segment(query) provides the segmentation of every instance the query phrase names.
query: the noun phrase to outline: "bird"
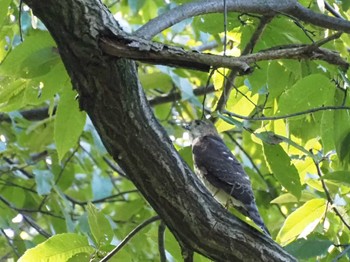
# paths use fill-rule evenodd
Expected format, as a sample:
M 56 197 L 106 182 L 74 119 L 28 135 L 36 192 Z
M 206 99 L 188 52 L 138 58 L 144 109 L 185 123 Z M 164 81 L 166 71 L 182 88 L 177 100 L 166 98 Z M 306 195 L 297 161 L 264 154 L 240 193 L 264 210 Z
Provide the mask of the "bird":
M 207 120 L 195 120 L 186 126 L 192 140 L 192 153 L 195 173 L 209 191 L 217 201 L 227 208 L 232 206 L 245 216 L 250 218 L 266 235 L 271 236 L 261 217 L 257 208 L 250 180 L 242 166 L 229 149 L 219 135 L 213 123 Z

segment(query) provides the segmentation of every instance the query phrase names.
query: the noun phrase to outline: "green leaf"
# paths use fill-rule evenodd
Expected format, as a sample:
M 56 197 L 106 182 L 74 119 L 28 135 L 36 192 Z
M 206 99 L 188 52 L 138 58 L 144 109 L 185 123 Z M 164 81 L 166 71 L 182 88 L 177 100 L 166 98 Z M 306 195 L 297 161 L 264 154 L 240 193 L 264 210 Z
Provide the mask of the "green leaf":
M 322 179 L 334 181 L 345 183 L 349 185 L 350 185 L 350 171 L 335 171 L 335 172 L 327 174 L 323 176 L 322 175 Z
M 60 100 L 58 105 L 54 128 L 54 138 L 59 159 L 61 161 L 66 153 L 70 150 L 69 149 L 75 146 L 83 130 L 85 124 L 86 118 L 86 114 L 80 110 L 77 102 L 75 98 L 77 94 L 72 90 L 67 88 L 63 93 Z
M 9 54 L 3 62 L 0 68 L 0 73 L 4 75 L 19 77 L 24 78 L 30 78 L 48 73 L 53 66 L 60 62 L 60 58 L 57 51 L 55 49 L 55 44 L 50 34 L 46 31 L 38 31 L 33 32 L 30 36 L 27 36 L 25 41 L 18 46 L 12 51 Z
M 333 243 L 329 240 L 323 236 L 318 234 L 314 234 L 306 239 L 299 239 L 288 245 L 284 248 L 287 252 L 300 259 L 305 259 L 312 258 L 323 255 L 323 254 L 327 253 L 327 250 Z
M 217 116 L 226 122 L 239 128 L 243 128 L 244 124 L 241 122 L 231 117 L 225 116 L 218 112 L 217 111 Z
M 144 207 L 144 200 L 140 199 L 134 199 L 136 200 L 132 200 L 126 203 L 123 203 L 117 206 L 117 210 L 115 215 L 113 218 L 118 221 L 126 221 L 130 220 L 133 216 L 139 213 Z
M 334 112 L 332 111 L 326 111 L 322 114 L 320 130 L 322 141 L 323 146 L 323 150 L 325 154 L 335 148 L 334 141 L 334 129 L 332 128 L 330 128 L 330 124 L 333 123 L 334 123 Z
M 52 188 L 52 186 L 54 183 L 54 177 L 52 173 L 48 170 L 36 170 L 32 173 L 34 173 L 35 177 L 37 191 L 39 195 L 46 195 L 50 193 Z
M 342 4 L 342 7 L 345 12 L 350 8 L 350 0 L 341 0 Z
M 142 85 L 146 90 L 155 89 L 160 90 L 164 92 L 168 92 L 173 87 L 172 80 L 170 76 L 164 73 L 160 72 L 156 72 L 154 73 L 149 74 L 143 73 L 144 74 L 139 74 L 139 78 Z
M 350 131 L 349 133 L 345 135 L 345 136 L 340 144 L 338 156 L 339 155 L 339 160 L 343 161 L 347 160 L 348 163 L 350 163 Z
M 314 74 L 306 77 L 300 80 L 294 85 L 281 95 L 278 104 L 278 108 L 277 115 L 283 115 L 302 111 L 321 106 L 330 104 L 330 100 L 333 100 L 334 87 L 328 78 L 320 74 Z
M 283 66 L 278 62 L 274 61 L 269 64 L 267 78 L 267 85 L 269 93 L 269 99 L 277 97 L 283 92 L 287 85 L 289 80 L 286 76 L 287 70 L 284 66 Z
M 91 259 L 91 254 L 85 253 L 79 253 L 70 258 L 67 262 L 75 262 L 90 261 L 94 261 L 92 260 Z
M 284 246 L 292 241 L 308 227 L 309 230 L 313 229 L 324 215 L 327 207 L 326 200 L 322 199 L 312 199 L 304 204 L 304 205 L 300 207 L 288 216 L 279 232 L 277 236 L 277 242 Z
M 186 146 L 188 147 L 184 147 L 178 151 L 180 155 L 190 167 L 193 167 L 193 163 L 192 152 L 191 146 Z
M 7 16 L 9 8 L 8 8 L 10 4 L 13 1 L 11 0 L 3 0 L 1 1 L 0 2 L 0 30 L 2 27 L 2 25 L 4 21 L 8 16 Z
M 274 199 L 269 203 L 273 204 L 283 204 L 292 203 L 305 202 L 307 201 L 315 198 L 315 195 L 309 192 L 305 191 L 304 193 L 303 191 L 299 200 L 292 194 L 290 193 L 283 194 Z
M 57 262 L 66 261 L 75 255 L 79 253 L 88 253 L 90 254 L 94 252 L 94 250 L 88 243 L 88 239 L 84 236 L 76 234 L 70 233 L 66 233 L 53 236 L 44 242 L 31 249 L 27 250 L 24 254 L 17 262 L 38 262 L 36 261 L 45 262 Z
M 206 15 L 194 17 L 193 24 L 192 22 L 193 27 L 194 27 L 203 32 L 211 34 L 216 34 L 220 33 L 224 31 L 224 25 L 223 27 L 224 19 L 224 15 L 222 14 L 206 14 Z M 241 25 L 238 19 L 236 14 L 229 13 L 228 15 L 227 13 L 227 30 L 229 31 L 236 27 L 240 26 Z
M 332 125 L 332 129 L 333 129 L 335 148 L 337 153 L 340 160 L 343 162 L 345 161 L 349 163 L 350 161 L 349 150 L 350 150 L 349 146 L 350 138 L 350 116 L 348 112 L 348 110 L 339 110 L 334 112 L 334 122 L 328 124 Z M 337 91 L 335 99 L 336 104 L 341 102 L 343 98 L 343 95 Z
M 306 155 L 313 159 L 318 160 L 316 156 L 315 156 L 303 147 L 298 144 L 292 140 L 286 137 L 278 135 L 270 131 L 265 131 L 267 132 L 254 133 L 255 136 L 259 138 L 264 142 L 271 145 L 278 144 L 282 142 L 284 142 L 291 146 L 295 147 Z
M 264 154 L 267 162 L 272 172 L 276 177 L 283 187 L 284 187 L 291 193 L 299 199 L 301 195 L 301 184 L 298 172 L 295 166 L 291 162 L 289 157 L 280 145 L 270 145 L 266 143 L 263 143 Z
M 13 205 L 19 208 L 23 207 L 26 201 L 26 191 L 21 188 L 12 187 L 8 186 L 3 186 L 5 187 L 0 188 L 1 196 L 6 199 L 8 199 L 11 203 Z M 1 212 L 3 215 L 3 210 L 5 215 L 5 210 L 2 209 Z
M 255 133 L 255 136 L 262 140 L 264 142 L 270 145 L 275 145 L 280 143 L 284 140 L 279 136 L 270 131 L 266 131 L 266 132 Z
M 96 243 L 98 247 L 104 246 L 109 244 L 111 241 L 114 235 L 113 231 L 110 224 L 108 220 L 102 212 L 98 211 L 94 205 L 90 203 L 89 203 L 87 207 L 88 216 L 88 220 L 91 232 Z
M 22 106 L 23 102 L 23 96 L 25 88 L 27 87 L 28 81 L 22 79 L 18 80 L 11 81 L 13 79 L 5 79 L 0 82 L 0 111 L 5 112 L 14 110 Z M 19 102 L 18 100 L 14 98 L 21 96 L 19 100 Z M 9 109 L 7 108 L 10 107 Z

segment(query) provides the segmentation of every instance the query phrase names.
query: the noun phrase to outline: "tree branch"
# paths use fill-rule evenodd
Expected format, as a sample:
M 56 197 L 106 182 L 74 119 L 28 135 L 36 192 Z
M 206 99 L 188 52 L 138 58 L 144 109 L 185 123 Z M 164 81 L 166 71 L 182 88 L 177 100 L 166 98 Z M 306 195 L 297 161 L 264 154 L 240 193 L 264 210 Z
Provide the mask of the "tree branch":
M 26 119 L 32 121 L 39 121 L 49 117 L 48 113 L 49 107 L 44 106 L 40 108 L 25 110 L 18 112 Z M 170 92 L 170 93 L 154 97 L 149 99 L 148 101 L 151 106 L 154 106 L 170 102 L 173 102 L 181 99 L 181 92 Z M 199 96 L 214 92 L 216 90 L 212 84 L 207 87 L 200 87 L 193 90 L 193 94 L 196 96 Z M 122 170 L 107 158 L 104 158 L 105 162 L 115 171 L 122 176 L 126 176 Z M 4 113 L 0 113 L 0 122 L 11 122 L 11 119 L 8 114 Z
M 273 18 L 274 17 L 268 16 L 263 16 L 260 20 L 259 24 L 246 45 L 243 51 L 242 50 L 242 55 L 247 55 L 253 52 L 254 46 L 255 46 L 262 35 L 267 25 Z M 229 74 L 225 82 L 224 83 L 223 91 L 218 101 L 215 111 L 219 111 L 220 112 L 225 108 L 227 101 L 234 86 L 234 80 L 239 72 L 232 70 Z
M 149 219 L 148 219 L 139 225 L 130 232 L 117 246 L 102 259 L 101 258 L 100 262 L 105 262 L 109 260 L 111 258 L 119 251 L 130 241 L 133 236 L 137 234 L 137 233 L 148 225 L 160 219 L 160 217 L 159 216 L 155 216 Z
M 160 64 L 170 66 L 183 67 L 205 71 L 209 71 L 210 68 L 217 68 L 222 67 L 236 70 L 240 74 L 247 74 L 252 72 L 251 64 L 261 61 L 281 59 L 298 59 L 323 60 L 331 64 L 337 65 L 347 70 L 349 64 L 336 53 L 327 49 L 320 48 L 316 45 L 308 45 L 282 46 L 252 54 L 238 57 L 214 55 L 210 54 L 199 53 L 195 51 L 186 51 L 181 48 L 144 40 L 139 38 L 124 36 L 116 36 L 114 37 L 105 37 L 101 38 L 100 46 L 106 54 L 117 57 L 121 57 L 136 60 L 153 64 Z
M 134 62 L 104 54 L 100 47 L 99 35 L 125 35 L 104 5 L 99 0 L 68 0 L 64 1 L 46 0 L 25 0 L 50 32 L 56 42 L 64 64 L 75 88 L 79 94 L 80 107 L 87 112 L 107 150 L 113 157 L 172 232 L 177 240 L 181 241 L 192 250 L 218 261 L 295 261 L 295 259 L 269 238 L 229 213 L 226 209 L 216 202 L 178 154 L 165 131 L 155 119 L 137 76 L 137 69 Z
M 346 226 L 348 230 L 350 230 L 350 226 L 334 205 L 334 202 L 329 192 L 325 182 L 322 177 L 323 177 L 321 169 L 319 165 L 319 163 L 314 160 L 314 164 L 315 164 L 318 176 L 319 176 L 322 187 L 326 195 L 327 199 L 327 200 L 331 205 L 331 207 L 335 213 L 340 219 L 343 223 L 345 227 Z
M 290 15 L 305 22 L 325 28 L 336 30 L 340 30 L 349 33 L 350 31 L 350 22 L 340 19 L 321 14 L 316 13 L 304 7 L 295 0 L 291 0 L 275 1 L 276 0 L 260 1 L 232 0 L 227 0 L 227 10 L 231 12 L 239 12 L 252 13 L 271 16 L 282 14 Z M 223 1 L 211 0 L 203 0 L 201 1 L 191 2 L 176 7 L 153 19 L 136 31 L 134 35 L 148 39 L 152 39 L 153 37 L 167 28 L 188 18 L 204 14 L 223 12 L 224 10 L 224 6 Z
M 165 243 L 165 234 L 166 226 L 164 222 L 162 221 L 161 221 L 158 227 L 158 247 L 160 259 L 160 262 L 166 262 L 167 260 L 166 261 Z
M 323 106 L 321 107 L 314 108 L 307 110 L 303 111 L 289 114 L 280 116 L 274 116 L 252 117 L 244 116 L 231 112 L 225 110 L 223 113 L 228 115 L 232 117 L 234 117 L 245 120 L 252 121 L 266 121 L 273 120 L 286 119 L 294 117 L 313 113 L 321 111 L 334 110 L 350 110 L 350 107 L 344 106 Z
M 218 55 L 206 54 L 193 51 L 186 51 L 181 48 L 148 41 L 141 39 L 142 38 L 136 39 L 134 36 L 132 39 L 123 39 L 121 40 L 113 38 L 101 38 L 101 47 L 106 54 L 117 57 L 121 57 L 136 60 L 153 64 L 159 64 L 177 67 L 181 67 L 203 71 L 209 71 L 210 67 L 221 67 L 234 68 L 243 74 L 250 72 L 250 66 L 242 60 L 231 57 L 225 57 Z M 130 42 L 125 43 L 126 40 Z

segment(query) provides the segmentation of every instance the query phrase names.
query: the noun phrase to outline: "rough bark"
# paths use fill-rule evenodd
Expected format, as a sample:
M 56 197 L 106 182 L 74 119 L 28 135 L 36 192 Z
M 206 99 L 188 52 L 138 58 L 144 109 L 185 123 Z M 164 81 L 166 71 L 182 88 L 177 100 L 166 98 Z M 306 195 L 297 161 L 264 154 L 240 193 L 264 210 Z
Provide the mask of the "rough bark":
M 52 35 L 56 42 L 63 61 L 70 76 L 74 87 L 78 91 L 80 107 L 88 113 L 108 151 L 125 171 L 136 186 L 164 221 L 178 240 L 189 248 L 217 261 L 295 261 L 284 250 L 270 239 L 234 217 L 212 199 L 177 153 L 167 135 L 153 115 L 137 77 L 137 72 L 134 62 L 105 55 L 100 49 L 99 39 L 104 36 L 123 34 L 107 9 L 98 0 L 68 0 L 64 1 L 46 0 L 27 0 L 25 1 L 44 23 Z

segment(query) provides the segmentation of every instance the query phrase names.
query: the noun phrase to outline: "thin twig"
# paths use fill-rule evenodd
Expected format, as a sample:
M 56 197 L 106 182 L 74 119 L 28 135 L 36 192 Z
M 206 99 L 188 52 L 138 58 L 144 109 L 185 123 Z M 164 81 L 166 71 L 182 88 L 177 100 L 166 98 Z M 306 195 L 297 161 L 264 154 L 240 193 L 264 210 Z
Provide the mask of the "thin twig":
M 21 42 L 23 42 L 23 38 L 22 25 L 22 20 L 21 18 L 22 14 L 23 0 L 20 0 L 19 3 L 19 8 L 18 6 L 19 10 L 18 16 L 19 30 L 20 38 Z
M 350 226 L 345 220 L 338 210 L 334 205 L 334 202 L 330 195 L 330 194 L 326 185 L 322 177 L 322 172 L 320 168 L 319 163 L 317 162 L 313 159 L 315 165 L 317 170 L 317 175 L 319 176 L 321 183 L 323 189 L 326 195 L 327 199 L 327 200 L 331 205 L 331 207 L 335 213 L 340 219 L 346 227 L 350 230 Z
M 193 254 L 194 254 L 193 250 L 189 249 L 186 244 L 182 243 L 184 242 L 179 241 L 180 249 L 181 247 L 181 252 L 184 262 L 193 262 Z
M 335 257 L 332 261 L 333 262 L 338 262 L 340 258 L 346 254 L 350 249 L 350 245 L 347 245 L 342 252 Z
M 331 6 L 328 2 L 329 1 L 324 0 L 326 10 L 330 12 L 330 13 L 336 17 L 344 20 L 344 17 Z
M 256 108 L 257 106 L 246 94 L 239 90 L 239 88 L 237 88 L 231 80 L 226 76 L 225 75 L 225 74 L 220 72 L 219 70 L 218 73 L 222 75 L 225 79 L 228 83 L 229 81 L 229 85 L 231 89 L 231 91 L 233 87 L 236 91 L 236 92 L 240 94 L 249 102 Z
M 46 238 L 52 237 L 50 236 L 52 235 L 48 233 L 37 224 L 28 216 L 22 214 L 24 221 L 27 223 L 37 231 L 38 233 Z
M 8 244 L 11 248 L 17 257 L 20 257 L 20 255 L 16 247 L 13 243 L 9 236 L 6 234 L 5 230 L 1 228 L 2 229 L 0 229 L 2 233 L 5 237 Z M 9 261 L 7 260 L 1 260 L 0 258 L 0 261 Z
M 223 56 L 226 56 L 227 42 L 227 5 L 226 0 L 223 0 L 224 10 L 224 49 Z
M 262 121 L 275 120 L 286 119 L 303 115 L 317 112 L 321 111 L 332 110 L 350 110 L 350 107 L 346 106 L 324 106 L 316 108 L 315 108 L 299 112 L 289 114 L 280 116 L 257 117 L 252 117 L 244 116 L 237 114 L 224 110 L 223 113 L 224 114 L 241 119 L 251 121 Z
M 253 34 L 242 52 L 242 55 L 246 55 L 252 53 L 254 48 L 254 47 L 262 35 L 264 30 L 269 22 L 274 18 L 270 16 L 263 16 L 260 20 L 260 22 L 258 26 Z M 225 107 L 230 94 L 233 88 L 234 79 L 235 79 L 238 73 L 238 71 L 236 70 L 232 70 L 227 77 L 227 81 L 225 82 L 222 94 L 220 97 L 217 105 L 215 111 L 222 111 Z
M 117 246 L 102 259 L 101 258 L 100 262 L 105 262 L 109 260 L 111 258 L 127 244 L 133 236 L 137 234 L 137 233 L 148 225 L 160 219 L 160 217 L 159 216 L 155 216 L 151 218 L 146 220 L 135 228 L 120 242 L 118 246 Z
M 208 77 L 205 88 L 205 92 L 202 103 L 202 117 L 201 117 L 203 120 L 205 113 L 205 104 L 207 91 L 209 88 L 210 81 L 215 71 L 216 70 L 211 70 Z M 214 85 L 213 88 L 215 88 Z
M 64 196 L 68 199 L 68 200 L 74 204 L 81 206 L 84 206 L 88 204 L 88 203 L 92 203 L 94 204 L 98 203 L 111 202 L 116 202 L 112 200 L 119 197 L 121 197 L 126 194 L 137 193 L 139 193 L 140 192 L 136 189 L 132 190 L 131 190 L 120 192 L 116 194 L 102 198 L 96 200 L 88 201 L 80 201 L 73 198 L 67 195 Z
M 48 113 L 48 107 L 42 107 L 36 109 L 24 110 L 19 112 L 23 117 L 24 118 L 30 121 L 39 121 L 47 118 L 51 116 Z M 179 92 L 171 92 L 163 95 L 157 96 L 148 100 L 151 106 L 161 105 L 162 104 L 175 101 L 181 99 L 181 93 Z M 213 85 L 209 85 L 208 87 L 205 86 L 194 89 L 193 92 L 195 96 L 199 96 L 214 92 L 215 90 Z M 0 122 L 11 122 L 11 119 L 7 113 L 0 113 Z M 53 116 L 56 112 L 56 108 L 55 106 L 53 113 Z
M 0 201 L 4 203 L 5 205 L 14 210 L 22 214 L 23 216 L 22 212 L 25 213 L 39 213 L 43 214 L 57 218 L 61 219 L 65 219 L 62 216 L 56 215 L 47 211 L 42 210 L 38 209 L 34 209 L 18 208 L 14 206 L 8 201 L 0 195 Z
M 34 176 L 30 173 L 25 170 L 24 169 L 24 168 L 30 166 L 26 164 L 24 167 L 17 167 L 15 168 L 16 172 L 17 170 L 21 173 L 28 178 L 34 178 Z M 16 163 L 14 162 L 10 159 L 4 156 L 3 158 L 7 164 L 8 163 L 9 165 L 13 165 Z M 14 170 L 12 169 L 13 170 L 9 170 L 9 172 Z
M 340 32 L 335 33 L 327 37 L 316 42 L 312 45 L 311 46 L 313 46 L 313 45 L 319 47 L 331 41 L 332 41 L 337 39 L 344 33 L 340 31 Z
M 165 232 L 166 226 L 164 222 L 165 221 L 161 221 L 158 228 L 158 247 L 160 258 L 160 262 L 166 262 L 167 260 L 166 261 L 165 244 Z
M 63 165 L 61 169 L 55 182 L 55 185 L 58 184 L 59 181 L 67 165 L 71 160 L 77 151 L 78 151 L 79 147 L 79 143 L 76 147 L 66 160 L 65 160 Z
M 129 179 L 125 172 L 123 171 L 121 167 L 114 162 L 109 159 L 108 158 L 104 156 L 103 159 L 112 170 L 116 172 L 122 177 L 128 179 Z
M 37 194 L 37 191 L 31 188 L 28 188 L 6 180 L 0 179 L 0 185 L 5 185 L 7 187 L 16 187 L 34 194 Z

